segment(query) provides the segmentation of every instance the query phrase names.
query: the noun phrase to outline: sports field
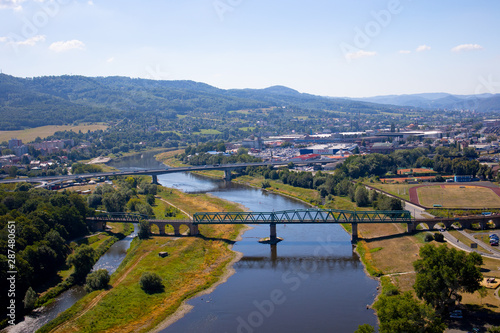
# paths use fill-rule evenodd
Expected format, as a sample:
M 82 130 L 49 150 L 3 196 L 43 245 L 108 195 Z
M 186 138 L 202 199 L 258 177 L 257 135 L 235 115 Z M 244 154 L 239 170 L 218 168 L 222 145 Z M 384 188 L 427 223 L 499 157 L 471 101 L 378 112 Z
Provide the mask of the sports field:
M 420 204 L 426 207 L 432 207 L 435 205 L 440 205 L 444 208 L 474 208 L 478 209 L 487 208 L 500 208 L 500 197 L 496 192 L 500 189 L 480 186 L 468 185 L 434 185 L 428 186 L 417 187 L 411 190 L 416 190 L 418 195 L 418 200 Z
M 84 124 L 75 126 L 69 125 L 60 125 L 62 126 L 53 125 L 40 127 L 14 131 L 0 131 L 0 142 L 7 141 L 14 138 L 18 139 L 23 141 L 23 143 L 28 143 L 34 141 L 38 137 L 42 138 L 42 139 L 52 135 L 58 131 L 68 131 L 79 132 L 77 131 L 87 132 L 88 130 L 93 131 L 101 129 L 103 130 L 107 129 L 107 125 L 100 123 L 95 124 Z

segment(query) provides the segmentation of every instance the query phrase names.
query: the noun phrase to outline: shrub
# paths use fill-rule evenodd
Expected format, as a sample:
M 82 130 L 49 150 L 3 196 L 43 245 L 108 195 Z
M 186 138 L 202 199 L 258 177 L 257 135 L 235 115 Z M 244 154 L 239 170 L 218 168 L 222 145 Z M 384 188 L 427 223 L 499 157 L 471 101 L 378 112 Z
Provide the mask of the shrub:
M 140 279 L 140 283 L 141 289 L 143 289 L 146 293 L 150 294 L 163 292 L 164 290 L 164 286 L 163 286 L 161 277 L 155 273 L 154 273 L 147 272 L 143 273 Z
M 108 271 L 105 269 L 99 269 L 99 270 L 89 273 L 86 278 L 85 291 L 90 292 L 101 289 L 106 289 L 110 280 L 110 276 Z
M 425 236 L 424 241 L 426 242 L 430 242 L 435 239 L 434 238 L 432 235 L 432 234 L 427 233 Z
M 438 242 L 444 242 L 444 238 L 443 234 L 439 233 L 434 233 L 434 240 Z

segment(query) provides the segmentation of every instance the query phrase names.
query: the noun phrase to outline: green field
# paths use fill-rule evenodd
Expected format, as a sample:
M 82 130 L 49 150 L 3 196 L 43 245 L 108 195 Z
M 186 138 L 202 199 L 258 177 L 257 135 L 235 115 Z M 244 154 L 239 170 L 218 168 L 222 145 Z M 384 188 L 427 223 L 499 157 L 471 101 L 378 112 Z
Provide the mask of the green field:
M 420 204 L 427 207 L 431 207 L 434 205 L 441 205 L 445 208 L 500 208 L 500 197 L 495 194 L 491 189 L 482 187 L 464 186 L 465 187 L 453 186 L 447 186 L 443 188 L 439 185 L 434 186 L 419 187 L 417 191 Z
M 365 184 L 381 190 L 382 190 L 400 198 L 407 200 L 409 200 L 409 189 L 413 187 L 419 185 L 397 184 L 373 184 L 369 183 L 371 184 Z
M 39 127 L 22 130 L 10 131 L 0 131 L 0 142 L 7 141 L 13 138 L 19 139 L 26 143 L 33 141 L 38 137 L 42 138 L 42 139 L 52 135 L 58 131 L 71 131 L 76 132 L 81 131 L 83 132 L 100 130 L 104 130 L 108 128 L 108 126 L 104 124 L 100 123 L 94 124 L 84 124 L 76 126 L 67 125 L 63 125 L 59 126 L 53 125 Z

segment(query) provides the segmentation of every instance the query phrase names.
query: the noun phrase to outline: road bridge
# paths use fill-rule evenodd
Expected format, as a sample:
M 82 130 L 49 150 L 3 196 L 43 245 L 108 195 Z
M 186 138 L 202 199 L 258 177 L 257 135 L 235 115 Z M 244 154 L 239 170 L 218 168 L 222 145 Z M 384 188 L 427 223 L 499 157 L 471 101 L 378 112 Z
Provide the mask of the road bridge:
M 254 166 L 285 166 L 290 162 L 282 161 L 271 161 L 267 162 L 241 163 L 227 164 L 205 165 L 199 166 L 169 167 L 158 169 L 152 169 L 125 171 L 106 172 L 68 175 L 64 175 L 40 177 L 5 179 L 0 180 L 0 183 L 13 183 L 24 182 L 50 184 L 52 185 L 73 180 L 81 180 L 100 177 L 107 178 L 114 176 L 145 175 L 148 175 L 152 177 L 152 183 L 158 184 L 158 175 L 181 172 L 183 172 L 217 170 L 222 170 L 225 174 L 224 178 L 227 182 L 231 180 L 231 172 L 234 170 L 239 170 Z M 316 161 L 292 162 L 296 165 L 325 164 L 331 162 L 324 160 L 318 160 Z

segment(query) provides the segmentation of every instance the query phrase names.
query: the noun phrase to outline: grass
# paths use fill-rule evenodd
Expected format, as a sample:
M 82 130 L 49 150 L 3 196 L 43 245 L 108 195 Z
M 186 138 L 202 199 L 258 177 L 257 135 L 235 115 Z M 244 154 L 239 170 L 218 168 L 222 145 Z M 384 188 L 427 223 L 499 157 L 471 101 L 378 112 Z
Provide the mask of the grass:
M 71 131 L 76 132 L 81 131 L 83 132 L 101 130 L 105 130 L 109 126 L 102 123 L 97 123 L 95 124 L 85 124 L 73 126 L 71 125 L 52 125 L 33 128 L 23 130 L 9 131 L 0 131 L 0 142 L 7 141 L 13 138 L 21 139 L 24 143 L 32 142 L 38 137 L 42 138 L 42 139 L 52 135 L 58 131 Z
M 200 132 L 194 132 L 193 134 L 210 135 L 214 135 L 221 134 L 223 133 L 217 130 L 211 129 L 201 129 Z
M 409 200 L 409 189 L 412 187 L 417 186 L 419 185 L 399 184 L 376 184 L 369 183 L 365 184 L 368 185 L 378 189 L 380 189 L 393 195 L 401 198 L 407 200 Z
M 254 130 L 255 130 L 256 127 L 239 127 L 241 128 L 237 128 L 241 131 L 246 131 L 246 132 L 250 131 L 250 132 Z
M 427 207 L 431 207 L 435 204 L 439 204 L 447 208 L 500 208 L 500 197 L 495 194 L 491 189 L 482 187 L 466 186 L 462 187 L 456 186 L 446 186 L 443 188 L 440 186 L 427 186 L 418 188 L 417 192 L 419 198 L 420 204 Z
M 109 282 L 114 287 L 108 291 L 98 291 L 86 296 L 48 325 L 42 331 L 70 332 L 74 331 L 91 332 L 107 331 L 112 332 L 142 332 L 151 330 L 167 317 L 176 311 L 182 301 L 207 288 L 219 280 L 224 273 L 227 265 L 236 255 L 227 246 L 236 238 L 243 226 L 229 225 L 216 226 L 199 226 L 203 237 L 183 237 L 179 238 L 157 237 L 142 241 L 134 240 L 127 256 Z M 232 211 L 241 210 L 238 205 L 208 195 L 196 194 L 186 194 L 180 191 L 167 189 L 160 192 L 158 196 L 191 213 L 198 211 Z M 166 290 L 162 293 L 148 295 L 141 290 L 138 282 L 142 274 L 147 271 L 158 273 L 162 278 Z M 159 251 L 167 251 L 170 255 L 164 259 L 158 256 Z M 92 305 L 96 299 L 100 301 Z

